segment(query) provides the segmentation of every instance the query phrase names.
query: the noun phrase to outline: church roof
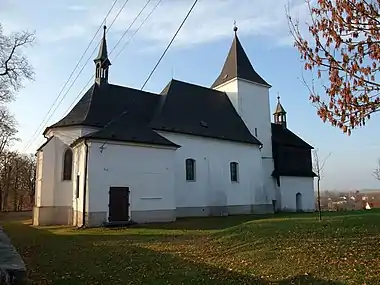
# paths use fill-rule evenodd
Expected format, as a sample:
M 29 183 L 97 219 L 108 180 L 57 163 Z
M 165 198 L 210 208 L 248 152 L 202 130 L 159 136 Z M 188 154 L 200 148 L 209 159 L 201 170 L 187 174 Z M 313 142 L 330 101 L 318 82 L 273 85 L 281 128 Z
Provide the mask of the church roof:
M 280 124 L 276 124 L 272 123 L 271 125 L 272 133 L 272 142 L 274 142 L 283 145 L 295 147 L 299 148 L 312 149 L 314 148 L 291 131 L 289 129 L 285 128 Z
M 237 78 L 248 80 L 252 82 L 258 83 L 266 86 L 271 87 L 253 68 L 250 61 L 241 44 L 235 32 L 235 36 L 222 70 L 219 76 L 216 80 L 212 85 L 212 88 L 216 87 L 232 79 Z
M 281 104 L 279 100 L 276 106 L 276 108 L 274 114 L 286 114 L 286 112 L 282 105 Z
M 271 123 L 272 133 L 272 150 L 274 162 L 274 170 L 272 175 L 276 177 L 283 176 L 312 177 L 315 177 L 312 167 L 311 151 L 313 147 L 299 137 L 281 124 L 277 124 Z
M 107 44 L 106 41 L 106 26 L 104 26 L 103 29 L 103 35 L 102 39 L 100 43 L 99 51 L 97 56 L 94 60 L 94 62 L 98 62 L 98 61 L 102 63 L 102 65 L 107 64 L 107 65 L 111 65 L 111 64 L 108 58 Z
M 172 79 L 162 92 L 162 97 L 154 118 L 151 124 L 152 128 L 159 130 L 201 136 L 254 144 L 261 144 L 259 140 L 252 135 L 235 109 L 225 93 L 208 88 Z
M 81 125 L 102 128 L 98 131 L 85 137 L 91 138 L 105 139 L 179 147 L 158 134 L 153 130 L 158 130 L 193 135 L 253 144 L 261 144 L 249 131 L 231 103 L 228 97 L 225 93 L 204 87 L 175 80 L 172 80 L 166 87 L 160 95 L 126 87 L 109 84 L 100 85 L 94 84 L 65 117 L 45 130 L 45 134 L 51 128 Z

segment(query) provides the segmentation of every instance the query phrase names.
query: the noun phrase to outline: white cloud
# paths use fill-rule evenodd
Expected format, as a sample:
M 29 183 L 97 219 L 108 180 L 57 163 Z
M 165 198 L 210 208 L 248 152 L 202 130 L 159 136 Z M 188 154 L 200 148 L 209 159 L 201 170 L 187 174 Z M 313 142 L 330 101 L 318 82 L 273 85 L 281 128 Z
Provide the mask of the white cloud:
M 290 44 L 288 27 L 285 12 L 285 6 L 289 5 L 291 13 L 297 16 L 302 22 L 307 18 L 308 10 L 304 0 L 229 0 L 200 0 L 175 40 L 174 46 L 188 46 L 210 42 L 231 36 L 233 23 L 236 19 L 240 35 L 258 35 L 268 37 L 276 44 L 284 45 Z M 183 19 L 193 2 L 189 0 L 163 0 L 158 8 L 136 35 L 138 39 L 151 42 L 152 44 L 161 45 L 169 41 Z M 112 4 L 103 1 L 86 6 L 82 3 L 81 9 L 87 9 L 86 16 L 83 13 L 77 23 L 82 25 L 81 29 L 72 34 L 72 37 L 81 36 L 84 30 L 92 35 Z M 147 2 L 139 0 L 129 0 L 123 11 L 111 28 L 110 35 L 119 38 Z M 152 0 L 133 26 L 126 38 L 129 37 L 151 10 L 158 0 Z M 123 4 L 122 0 L 113 10 L 106 21 L 109 26 Z
M 273 44 L 286 45 L 291 44 L 285 12 L 285 6 L 289 5 L 291 12 L 300 19 L 301 23 L 305 22 L 308 15 L 307 7 L 304 0 L 200 0 L 174 42 L 174 46 L 189 46 L 211 42 L 231 36 L 233 23 L 236 19 L 240 35 L 256 35 L 268 37 Z M 82 0 L 79 5 L 75 0 L 67 0 L 64 4 L 59 2 L 51 2 L 42 9 L 34 11 L 33 23 L 29 23 L 32 18 L 25 24 L 31 24 L 37 31 L 41 40 L 50 43 L 81 38 L 90 40 L 114 1 Z M 194 0 L 162 0 L 161 4 L 144 25 L 142 29 L 136 34 L 136 38 L 154 46 L 166 44 L 171 38 L 192 4 Z M 139 0 L 129 0 L 121 14 L 111 28 L 109 36 L 118 39 L 134 19 L 146 2 Z M 135 23 L 125 40 L 130 36 L 159 0 L 151 0 L 148 6 Z M 12 19 L 19 18 L 18 14 L 25 13 L 16 6 L 11 13 L 4 13 L 3 22 L 13 22 Z M 125 1 L 119 1 L 107 19 L 107 25 L 109 26 Z M 33 5 L 24 8 L 34 10 Z

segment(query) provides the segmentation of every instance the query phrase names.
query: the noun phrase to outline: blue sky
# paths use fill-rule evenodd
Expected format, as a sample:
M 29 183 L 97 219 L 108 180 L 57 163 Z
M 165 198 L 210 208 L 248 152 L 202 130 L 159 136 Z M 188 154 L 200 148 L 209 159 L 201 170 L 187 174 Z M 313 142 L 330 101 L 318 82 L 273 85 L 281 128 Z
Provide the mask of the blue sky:
M 233 38 L 233 20 L 237 21 L 239 37 L 256 71 L 273 86 L 270 91 L 271 109 L 275 107 L 277 93 L 280 93 L 282 103 L 288 113 L 288 127 L 318 149 L 322 158 L 332 152 L 325 166 L 322 188 L 333 189 L 377 188 L 380 183 L 371 176 L 380 154 L 379 134 L 376 128 L 380 118 L 375 114 L 365 127 L 354 131 L 350 137 L 342 134 L 340 130 L 322 122 L 308 99 L 308 93 L 300 79 L 303 74 L 303 67 L 296 49 L 292 46 L 285 15 L 285 5 L 290 3 L 291 13 L 299 18 L 302 25 L 307 19 L 307 11 L 303 0 L 200 0 L 166 56 L 144 90 L 159 92 L 172 77 L 210 87 L 220 71 Z M 113 1 L 88 0 L 76 1 L 72 0 L 58 1 L 0 0 L 0 20 L 6 33 L 19 30 L 36 30 L 37 42 L 25 52 L 36 71 L 35 81 L 26 83 L 10 107 L 19 122 L 19 136 L 22 141 L 13 147 L 22 151 L 45 116 L 110 7 Z M 140 88 L 190 7 L 193 0 L 164 0 L 123 51 L 121 49 L 158 0 L 152 0 L 135 24 L 110 56 L 111 63 L 110 78 L 111 83 Z M 50 125 L 63 116 L 93 74 L 94 67 L 91 54 L 99 40 L 100 33 L 74 75 L 74 79 L 86 60 L 91 58 L 69 92 L 46 125 Z M 125 8 L 108 32 L 108 47 L 110 51 L 147 1 L 129 0 Z M 125 0 L 120 0 L 106 21 L 109 26 Z M 44 140 L 42 132 L 26 151 L 33 152 Z

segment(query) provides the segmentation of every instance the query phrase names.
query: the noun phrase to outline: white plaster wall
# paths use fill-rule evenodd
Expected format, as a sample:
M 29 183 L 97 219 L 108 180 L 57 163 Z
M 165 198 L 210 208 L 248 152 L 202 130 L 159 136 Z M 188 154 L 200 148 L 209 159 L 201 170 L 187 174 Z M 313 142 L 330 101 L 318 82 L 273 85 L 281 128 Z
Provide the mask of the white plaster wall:
M 83 194 L 85 174 L 85 153 L 86 149 L 84 141 L 73 148 L 73 174 L 72 193 L 71 191 L 72 197 L 72 204 L 74 213 L 73 218 L 73 225 L 77 225 L 81 223 L 82 217 L 76 217 L 75 211 L 83 212 Z M 79 194 L 77 199 L 76 193 L 77 191 L 77 176 L 79 176 Z M 88 211 L 88 202 L 86 204 L 86 211 Z M 86 200 L 88 201 L 88 195 Z
M 302 209 L 305 211 L 314 211 L 315 209 L 314 180 L 313 178 L 309 177 L 301 177 L 282 176 L 280 179 L 281 204 L 283 210 L 290 211 L 296 211 L 296 194 L 301 192 L 302 196 Z
M 54 178 L 55 182 L 54 191 L 54 206 L 72 206 L 72 190 L 73 180 L 69 180 L 65 181 L 63 179 L 63 164 L 64 152 L 70 147 L 58 138 L 56 136 L 54 141 L 55 147 L 55 161 L 54 166 L 55 164 Z
M 60 139 L 64 144 L 69 145 L 74 142 L 78 138 L 88 134 L 96 131 L 99 130 L 98 128 L 82 126 L 73 126 L 71 127 L 61 127 L 52 129 L 48 131 L 46 135 L 49 137 L 54 136 Z
M 109 142 L 104 146 L 103 153 L 99 148 L 104 142 L 90 142 L 89 147 L 88 178 L 88 184 L 89 212 L 108 212 L 109 194 L 109 189 L 111 186 L 124 187 L 130 187 L 130 211 L 155 210 L 175 210 L 174 173 L 175 149 L 171 148 L 158 148 L 150 146 L 120 144 Z
M 182 147 L 175 152 L 176 158 L 175 165 L 176 207 L 195 207 L 214 206 L 237 205 L 245 205 L 271 203 L 266 201 L 263 191 L 263 180 L 261 154 L 258 146 L 195 136 L 177 134 L 166 132 L 160 132 L 158 133 Z M 186 181 L 185 162 L 186 158 L 192 158 L 196 160 L 196 181 Z M 239 162 L 238 183 L 230 181 L 230 162 Z
M 264 86 L 240 79 L 234 79 L 216 88 L 218 90 L 226 93 L 251 133 L 260 140 L 263 145 L 261 151 L 263 170 L 264 187 L 266 198 L 271 201 L 275 199 L 275 185 L 271 175 L 274 169 L 272 154 L 271 127 L 271 118 L 269 94 L 269 87 Z
M 256 84 L 239 79 L 238 82 L 238 88 L 240 111 L 241 116 L 251 133 L 255 135 L 255 128 L 257 128 L 257 138 L 263 143 L 263 147 L 261 151 L 263 157 L 272 157 L 271 127 L 271 122 L 269 94 L 269 88 L 267 87 Z
M 36 179 L 36 206 L 53 206 L 54 204 L 55 170 L 55 144 L 56 138 L 53 138 L 45 145 L 43 149 L 38 152 L 38 155 L 40 162 L 38 169 L 39 178 Z
M 73 206 L 73 188 L 76 184 L 76 173 L 74 169 L 72 173 L 73 175 L 71 181 L 63 181 L 63 159 L 64 153 L 71 143 L 75 141 L 79 137 L 97 130 L 96 128 L 76 126 L 72 127 L 56 128 L 49 130 L 46 137 L 53 137 L 49 142 L 42 150 L 43 156 L 41 170 L 41 177 L 36 180 L 36 206 Z M 75 159 L 75 155 L 73 155 L 73 162 Z

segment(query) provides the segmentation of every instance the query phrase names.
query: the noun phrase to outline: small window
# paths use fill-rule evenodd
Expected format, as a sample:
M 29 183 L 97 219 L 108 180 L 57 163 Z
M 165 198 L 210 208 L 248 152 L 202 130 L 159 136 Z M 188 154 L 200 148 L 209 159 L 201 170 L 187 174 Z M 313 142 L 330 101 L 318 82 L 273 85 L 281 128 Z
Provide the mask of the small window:
M 72 180 L 72 166 L 73 154 L 71 149 L 67 149 L 64 154 L 63 161 L 63 180 Z
M 190 159 L 186 159 L 186 180 L 189 181 L 195 181 L 195 161 L 196 160 L 188 158 Z
M 238 182 L 238 163 L 236 162 L 231 162 L 230 165 L 230 176 L 232 177 L 230 177 L 232 182 Z
M 80 182 L 80 177 L 81 176 L 77 175 L 76 182 L 76 193 L 75 197 L 78 198 L 79 198 L 79 194 Z

